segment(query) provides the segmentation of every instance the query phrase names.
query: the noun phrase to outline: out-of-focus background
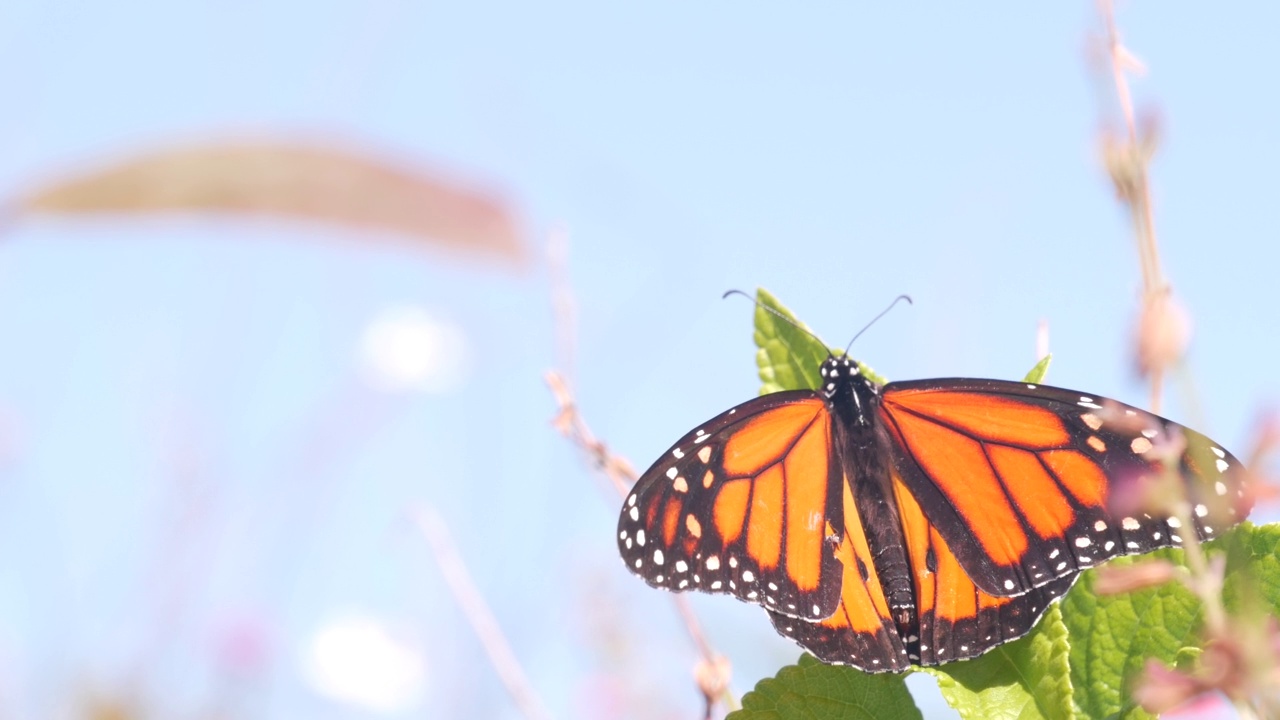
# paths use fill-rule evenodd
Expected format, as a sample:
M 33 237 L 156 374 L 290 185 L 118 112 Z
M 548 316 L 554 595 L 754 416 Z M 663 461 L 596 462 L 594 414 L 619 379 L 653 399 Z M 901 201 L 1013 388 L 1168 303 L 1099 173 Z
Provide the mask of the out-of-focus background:
M 768 287 L 832 344 L 842 344 L 898 293 L 914 296 L 859 340 L 854 353 L 891 379 L 960 375 L 1018 378 L 1036 361 L 1037 324 L 1046 321 L 1054 357 L 1049 382 L 1146 405 L 1131 356 L 1141 282 L 1131 225 L 1101 164 L 1101 135 L 1121 126 L 1090 2 L 916 7 L 891 3 L 794 5 L 415 2 L 160 3 L 14 3 L 0 5 L 0 197 L 5 202 L 0 239 L 0 718 L 520 718 L 461 611 L 416 520 L 436 512 L 534 688 L 555 717 L 698 717 L 703 706 L 690 672 L 697 655 L 668 598 L 628 575 L 615 556 L 616 495 L 549 423 L 557 411 L 542 374 L 555 366 L 570 377 L 581 415 L 610 447 L 643 468 L 690 426 L 757 392 L 749 304 L 719 297 L 728 288 Z M 1165 412 L 1245 453 L 1259 412 L 1279 397 L 1276 287 L 1280 108 L 1273 91 L 1280 6 L 1124 3 L 1120 27 L 1150 72 L 1136 80 L 1139 113 L 1160 128 L 1153 187 L 1163 268 L 1194 321 L 1186 371 L 1167 387 Z M 755 607 L 703 596 L 693 600 L 711 642 L 732 661 L 737 694 L 799 655 Z M 911 680 L 927 716 L 943 707 L 926 677 Z M 178 214 L 173 207 L 246 208 L 258 213 Z

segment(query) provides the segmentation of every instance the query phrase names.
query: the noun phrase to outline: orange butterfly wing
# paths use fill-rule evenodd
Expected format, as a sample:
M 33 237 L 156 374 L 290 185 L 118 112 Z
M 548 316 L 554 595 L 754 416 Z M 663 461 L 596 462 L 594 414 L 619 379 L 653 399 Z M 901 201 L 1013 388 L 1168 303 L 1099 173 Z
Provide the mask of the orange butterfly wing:
M 1029 633 L 1052 602 L 1066 592 L 1077 577 L 1062 578 L 1015 597 L 995 597 L 977 588 L 957 561 L 955 553 L 929 521 L 896 473 L 892 480 L 903 530 L 917 606 L 906 633 L 899 635 L 889 611 L 879 579 L 875 572 L 851 495 L 846 492 L 845 513 L 847 533 L 839 551 L 846 568 L 856 568 L 861 577 L 846 574 L 840 607 L 829 619 L 811 622 L 770 612 L 771 619 L 779 633 L 796 641 L 826 663 L 853 665 L 869 672 L 902 671 L 914 664 L 926 666 L 975 657 L 999 645 Z
M 729 594 L 787 615 L 821 618 L 834 612 L 838 603 L 842 565 L 831 550 L 840 540 L 831 528 L 840 526 L 843 509 L 839 501 L 840 469 L 831 448 L 831 415 L 824 400 L 813 392 L 799 391 L 765 395 L 733 408 L 683 437 L 643 474 L 625 501 L 618 528 L 618 547 L 627 566 L 653 586 L 675 591 L 694 590 Z
M 1180 544 L 1180 520 L 1113 506 L 1116 493 L 1126 484 L 1160 472 L 1154 444 L 1179 431 L 1188 441 L 1178 467 L 1193 509 L 1194 530 L 1202 540 L 1239 521 L 1247 512 L 1241 463 L 1203 435 L 1135 408 L 1066 390 L 1030 384 L 989 380 L 953 379 L 893 383 L 885 387 L 879 415 L 894 439 L 895 466 L 901 480 L 977 588 L 994 596 L 1016 596 L 1074 575 L 1107 559 Z
M 756 398 L 720 415 L 680 440 L 640 478 L 624 505 L 618 528 L 619 549 L 629 568 L 657 588 L 731 594 L 766 607 L 776 628 L 825 661 L 850 663 L 872 673 L 970 658 L 1029 632 L 1050 604 L 1068 590 L 1081 571 L 1117 556 L 1178 545 L 1186 531 L 1206 540 L 1248 515 L 1243 468 L 1235 458 L 1201 434 L 1129 406 L 1057 388 L 989 380 L 947 379 L 860 386 L 846 371 L 852 363 L 842 357 L 823 364 L 827 394 L 796 390 Z M 1162 445 L 1175 434 L 1187 439 L 1185 450 L 1173 460 L 1191 506 L 1190 531 L 1177 518 L 1115 503 L 1129 482 L 1162 472 Z M 834 447 L 850 438 L 859 438 L 852 452 Z M 862 512 L 878 520 L 869 528 Z
M 843 538 L 835 553 L 844 568 L 839 605 L 833 614 L 821 620 L 808 620 L 770 611 L 771 620 L 779 633 L 794 640 L 825 662 L 851 664 L 872 672 L 906 670 L 910 665 L 907 650 L 892 621 L 884 589 L 876 572 L 871 548 L 849 484 L 845 482 L 842 487 L 843 523 Z

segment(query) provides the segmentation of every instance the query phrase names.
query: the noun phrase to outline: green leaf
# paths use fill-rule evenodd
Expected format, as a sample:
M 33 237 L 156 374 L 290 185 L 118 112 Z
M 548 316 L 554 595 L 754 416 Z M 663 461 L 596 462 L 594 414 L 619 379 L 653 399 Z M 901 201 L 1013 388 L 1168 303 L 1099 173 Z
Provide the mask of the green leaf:
M 1260 610 L 1280 615 L 1280 525 L 1275 523 L 1258 526 L 1246 522 L 1237 527 L 1226 537 L 1218 542 L 1226 545 L 1228 556 L 1223 596 L 1226 607 L 1230 613 L 1247 613 Z
M 1178 582 L 1123 595 L 1099 596 L 1093 592 L 1095 572 L 1090 570 L 1063 600 L 1063 617 L 1069 631 L 1074 700 L 1080 713 L 1089 717 L 1152 718 L 1130 700 L 1130 686 L 1148 658 L 1184 668 L 1199 652 L 1202 609 L 1198 599 Z M 1204 547 L 1209 554 L 1227 552 L 1223 600 L 1230 613 L 1247 617 L 1250 612 L 1280 612 L 1280 526 L 1273 524 L 1258 527 L 1246 522 Z M 1182 565 L 1183 551 L 1168 549 L 1136 557 L 1113 560 L 1111 565 L 1124 565 L 1160 558 Z
M 1041 384 L 1046 375 L 1052 359 L 1052 353 L 1045 355 L 1026 375 L 1022 381 L 1026 383 Z
M 768 291 L 762 288 L 757 290 L 757 305 L 754 316 L 754 340 L 758 348 L 757 362 L 762 383 L 760 394 L 799 389 L 816 389 L 821 383 L 819 372 L 822 362 L 830 355 L 843 355 L 843 349 L 830 349 L 821 341 Z M 876 383 L 883 385 L 887 381 L 859 361 L 862 372 Z
M 1071 680 L 1069 670 L 1069 648 L 1066 629 L 1058 605 L 1053 605 L 1028 636 L 1000 646 L 977 658 L 924 669 L 936 677 L 944 698 L 964 718 L 1023 720 L 1069 720 L 1073 717 Z
M 1172 665 L 1182 648 L 1195 646 L 1201 611 L 1199 603 L 1191 592 L 1178 583 L 1125 594 L 1100 596 L 1093 591 L 1097 571 L 1088 571 L 1062 601 L 1063 616 L 1069 632 L 1075 705 L 1085 717 L 1145 718 L 1150 716 L 1135 705 L 1130 697 L 1130 684 L 1149 658 L 1155 658 Z M 1181 550 L 1163 550 L 1136 558 L 1123 558 L 1110 562 L 1114 566 L 1160 558 L 1181 564 Z
M 794 719 L 813 720 L 819 717 L 823 720 L 917 720 L 922 718 L 905 684 L 905 674 L 868 674 L 846 667 L 827 665 L 806 654 L 796 664 L 782 668 L 775 677 L 762 680 L 742 698 L 742 709 L 730 714 L 726 720 L 783 720 Z
M 1149 657 L 1170 665 L 1174 664 L 1183 652 L 1198 645 L 1197 631 L 1201 621 L 1201 606 L 1195 595 L 1179 583 L 1124 594 L 1101 596 L 1094 592 L 1097 571 L 1088 571 L 1063 600 L 1063 616 L 1069 632 L 1075 705 L 1087 717 L 1146 718 L 1153 717 L 1135 705 L 1130 696 L 1131 684 Z M 1179 565 L 1183 563 L 1182 551 L 1169 548 L 1137 557 L 1115 559 L 1109 563 L 1113 568 L 1156 559 L 1164 559 Z

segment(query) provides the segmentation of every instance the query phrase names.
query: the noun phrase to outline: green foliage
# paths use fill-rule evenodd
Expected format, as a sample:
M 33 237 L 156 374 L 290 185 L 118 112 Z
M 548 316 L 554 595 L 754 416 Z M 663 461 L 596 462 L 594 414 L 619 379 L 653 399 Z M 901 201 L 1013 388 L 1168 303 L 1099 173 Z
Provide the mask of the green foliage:
M 819 368 L 828 355 L 843 355 L 843 348 L 829 348 L 774 297 L 767 290 L 759 289 L 756 296 L 759 304 L 755 310 L 755 328 L 754 339 L 758 349 L 757 362 L 762 383 L 760 394 L 796 389 L 816 389 L 820 384 Z M 863 363 L 858 362 L 861 371 L 876 383 L 883 385 L 886 381 Z M 778 316 L 764 308 L 771 308 Z
M 936 677 L 944 699 L 965 718 L 1024 720 L 1066 720 L 1073 717 L 1071 710 L 1072 688 L 1069 672 L 1067 630 L 1058 607 L 1052 605 L 1039 624 L 1027 636 L 1000 646 L 977 658 L 923 670 Z
M 1155 588 L 1120 595 L 1100 596 L 1093 592 L 1095 573 L 1086 573 L 1062 602 L 1063 614 L 1068 626 L 1075 705 L 1084 717 L 1151 718 L 1129 700 L 1130 685 L 1149 657 L 1170 665 L 1184 666 L 1199 654 L 1198 642 L 1201 608 L 1198 599 L 1183 585 L 1172 583 Z M 1222 538 L 1203 546 L 1211 554 L 1225 553 L 1227 558 L 1223 596 L 1228 611 L 1239 614 L 1251 611 L 1278 612 L 1280 605 L 1280 525 L 1256 526 L 1246 521 Z M 1139 557 L 1113 560 L 1114 567 L 1161 558 L 1181 565 L 1184 552 L 1170 548 Z
M 1062 613 L 1069 632 L 1071 677 L 1074 688 L 1073 700 L 1080 717 L 1146 718 L 1150 716 L 1135 706 L 1129 696 L 1130 684 L 1150 656 L 1173 664 L 1180 650 L 1194 645 L 1200 618 L 1200 603 L 1183 585 L 1174 583 L 1136 592 L 1113 595 L 1099 595 L 1094 592 L 1096 572 L 1086 572 L 1062 602 Z M 1156 558 L 1181 562 L 1181 550 L 1162 550 L 1140 558 L 1122 558 L 1110 562 L 1114 567 Z
M 1052 353 L 1045 355 L 1026 375 L 1023 379 L 1023 382 L 1035 384 L 1041 384 L 1047 374 L 1052 358 Z
M 1104 596 L 1094 593 L 1095 571 L 1086 572 L 1058 606 L 1052 607 L 1031 634 L 975 658 L 926 670 L 937 679 L 946 701 L 965 718 L 1060 719 L 1092 717 L 1141 718 L 1149 717 L 1128 698 L 1132 682 L 1149 657 L 1171 665 L 1187 666 L 1197 658 L 1201 608 L 1193 593 L 1176 583 L 1132 593 Z M 920 718 L 905 686 L 904 675 L 867 674 L 850 667 L 827 666 L 806 655 L 797 665 L 785 667 L 743 698 L 743 709 L 730 717 L 734 720 L 805 718 Z M 1246 523 L 1204 547 L 1211 554 L 1227 554 L 1224 600 L 1232 614 L 1280 611 L 1280 525 L 1256 526 Z M 814 337 L 770 294 L 761 289 L 757 296 L 760 304 L 797 323 L 793 325 L 759 306 L 755 313 L 755 334 L 763 393 L 819 386 L 818 366 L 832 351 Z M 1181 550 L 1163 550 L 1144 557 L 1115 560 L 1113 564 L 1130 564 L 1156 557 L 1181 563 Z M 1041 383 L 1052 359 L 1046 356 L 1026 375 L 1024 382 Z M 864 366 L 862 370 L 879 383 L 885 382 Z
M 762 680 L 742 700 L 742 709 L 729 715 L 726 720 L 814 720 L 818 718 L 836 720 L 918 720 L 923 717 L 914 704 L 904 681 L 905 675 L 864 673 L 848 668 L 825 664 L 806 654 L 796 664 L 782 668 L 775 677 Z
M 1280 526 L 1275 523 L 1259 526 L 1246 522 L 1218 543 L 1226 546 L 1227 554 L 1226 578 L 1223 593 L 1224 603 L 1230 613 L 1241 613 L 1263 611 L 1273 614 L 1280 614 Z M 1249 572 L 1240 572 L 1247 568 Z

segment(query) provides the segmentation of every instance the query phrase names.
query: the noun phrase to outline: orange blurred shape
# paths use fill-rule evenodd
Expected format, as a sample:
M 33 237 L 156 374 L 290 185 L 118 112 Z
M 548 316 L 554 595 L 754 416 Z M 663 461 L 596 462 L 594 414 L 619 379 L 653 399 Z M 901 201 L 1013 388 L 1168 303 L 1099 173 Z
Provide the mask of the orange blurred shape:
M 1126 566 L 1114 566 L 1110 565 L 1099 568 L 1093 590 L 1100 595 L 1110 595 L 1131 592 L 1161 585 L 1177 578 L 1178 568 L 1171 563 L 1163 560 L 1153 560 Z
M 1172 296 L 1171 292 L 1165 291 L 1148 294 L 1143 303 L 1136 332 L 1136 359 L 1138 371 L 1144 376 L 1170 368 L 1182 358 L 1189 344 L 1191 335 L 1191 319 L 1184 306 Z
M 415 238 L 430 246 L 522 267 L 527 259 L 510 207 L 493 193 L 479 190 L 445 173 L 387 158 L 363 149 L 336 147 L 344 143 L 304 144 L 290 138 L 198 143 L 146 152 L 33 188 L 16 205 L 23 214 L 148 214 L 186 212 L 211 212 L 288 217 L 362 230 L 384 231 Z

